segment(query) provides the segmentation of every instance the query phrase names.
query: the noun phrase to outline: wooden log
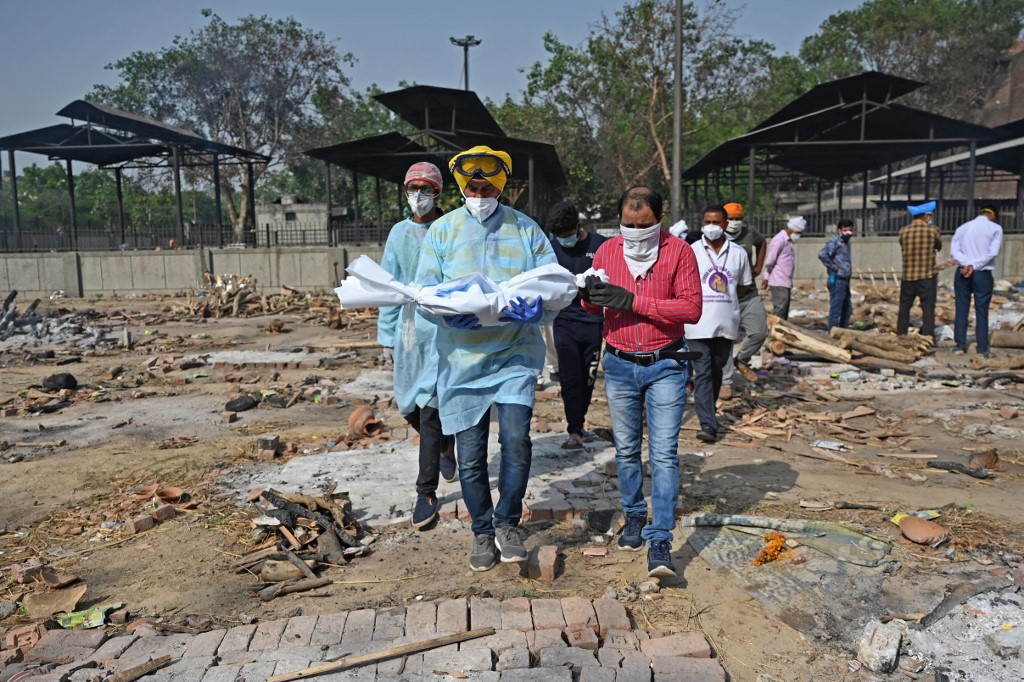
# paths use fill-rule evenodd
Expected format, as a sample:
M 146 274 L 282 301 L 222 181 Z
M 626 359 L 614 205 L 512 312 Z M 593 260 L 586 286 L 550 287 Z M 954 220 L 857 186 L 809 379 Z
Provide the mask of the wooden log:
M 333 518 L 302 505 L 287 500 L 276 491 L 269 490 L 263 492 L 263 497 L 279 509 L 286 509 L 297 516 L 314 520 L 323 528 L 333 530 L 344 547 L 362 547 L 359 538 L 352 535 L 336 524 Z
M 773 355 L 780 356 L 784 355 L 786 351 L 786 345 L 782 340 L 773 339 L 768 341 L 768 346 Z
M 991 333 L 990 340 L 991 347 L 1024 349 L 1024 330 L 1019 331 L 1015 330 L 996 330 Z
M 289 682 L 310 677 L 343 670 L 421 652 L 494 634 L 494 627 L 484 627 L 457 634 L 443 636 L 390 648 L 375 652 L 354 656 L 349 656 L 337 661 L 325 663 L 291 672 L 269 677 L 266 682 Z
M 971 359 L 971 364 L 974 369 L 988 369 L 1013 370 L 1024 369 L 1024 353 L 1021 353 L 1008 356 L 991 358 L 985 358 L 981 356 L 976 356 Z
M 913 366 L 900 362 L 874 357 L 863 357 L 850 360 L 850 364 L 862 369 L 872 370 L 891 369 L 900 374 L 915 375 L 919 374 L 921 370 Z
M 816 337 L 807 331 L 799 329 L 774 316 L 771 316 L 775 321 L 771 329 L 770 336 L 773 340 L 781 341 L 790 347 L 810 353 L 835 362 L 848 363 L 852 357 L 852 353 L 848 350 L 839 348 L 831 343 Z
M 899 335 L 891 333 L 881 333 L 877 331 L 865 331 L 849 328 L 833 328 L 830 333 L 831 337 L 837 339 L 848 338 L 884 349 L 924 352 L 930 350 L 934 344 L 931 338 L 918 335 Z
M 852 350 L 865 355 L 884 359 L 902 363 L 909 363 L 919 359 L 917 354 L 907 351 L 890 350 L 878 347 L 847 337 L 838 337 L 837 345 L 841 348 Z
M 270 601 L 279 596 L 316 589 L 330 585 L 333 581 L 327 578 L 322 578 L 312 579 L 305 578 L 295 581 L 286 581 L 272 586 L 260 591 L 258 594 L 261 601 Z

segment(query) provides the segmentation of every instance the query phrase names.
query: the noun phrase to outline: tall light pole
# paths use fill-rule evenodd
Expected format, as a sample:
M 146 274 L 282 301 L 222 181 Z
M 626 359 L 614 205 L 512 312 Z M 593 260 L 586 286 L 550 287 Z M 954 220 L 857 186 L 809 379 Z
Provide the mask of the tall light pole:
M 681 216 L 681 144 L 682 122 L 682 99 L 681 95 L 682 67 L 681 63 L 682 53 L 682 0 L 677 0 L 675 13 L 674 76 L 673 99 L 674 108 L 673 131 L 672 180 L 670 195 L 670 211 L 672 224 L 678 222 Z
M 450 41 L 454 45 L 462 47 L 464 52 L 464 78 L 465 90 L 469 91 L 469 58 L 468 56 L 469 48 L 477 46 L 481 44 L 482 40 L 476 38 L 472 35 L 468 35 L 463 38 L 450 37 Z

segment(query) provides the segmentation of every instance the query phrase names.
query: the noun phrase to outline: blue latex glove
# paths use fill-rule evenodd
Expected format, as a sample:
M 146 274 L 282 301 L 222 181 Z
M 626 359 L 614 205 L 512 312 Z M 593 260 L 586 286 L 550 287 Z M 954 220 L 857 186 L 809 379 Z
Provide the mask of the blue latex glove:
M 542 298 L 538 296 L 534 303 L 531 306 L 524 298 L 519 297 L 509 302 L 509 307 L 504 310 L 502 315 L 498 320 L 526 324 L 539 323 L 543 314 L 542 303 Z
M 829 286 L 833 286 L 836 284 L 837 276 L 837 271 L 831 271 L 828 276 L 827 285 Z
M 449 327 L 466 330 L 475 330 L 483 328 L 476 315 L 470 314 L 461 314 L 463 315 L 444 316 L 445 322 Z

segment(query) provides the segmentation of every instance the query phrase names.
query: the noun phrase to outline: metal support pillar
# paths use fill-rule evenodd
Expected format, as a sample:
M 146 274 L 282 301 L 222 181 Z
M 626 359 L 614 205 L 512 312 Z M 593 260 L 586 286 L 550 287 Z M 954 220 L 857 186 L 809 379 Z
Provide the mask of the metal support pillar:
M 120 242 L 122 245 L 126 244 L 126 237 L 125 220 L 123 200 L 123 181 L 121 168 L 115 168 L 116 195 L 117 199 L 118 219 L 120 234 Z
M 10 168 L 11 188 L 11 192 L 13 212 L 13 226 L 15 234 L 20 235 L 21 228 L 20 217 L 20 211 L 18 199 L 17 178 L 14 150 L 8 150 L 8 164 Z
M 862 183 L 862 198 L 861 221 L 861 235 L 863 236 L 868 234 L 867 226 L 867 215 L 868 179 L 868 174 L 866 170 L 863 174 Z
M 249 216 L 250 218 L 249 223 L 254 235 L 255 235 L 257 227 L 256 218 L 256 210 L 254 180 L 254 166 L 252 162 L 246 164 L 247 195 L 250 211 Z
M 215 208 L 216 222 L 219 236 L 223 222 L 222 211 L 221 182 L 219 154 L 214 154 L 213 157 L 214 190 Z
M 977 143 L 973 140 L 970 144 L 970 151 L 968 173 L 968 185 L 967 189 L 968 193 L 967 206 L 967 219 L 971 219 L 975 214 L 976 171 L 976 155 Z
M 534 156 L 531 152 L 528 157 L 528 212 L 531 218 L 537 221 L 535 201 L 535 161 Z
M 748 161 L 748 188 L 747 205 L 744 210 L 745 216 L 752 216 L 754 208 L 755 161 L 756 148 L 752 146 L 749 152 Z
M 73 174 L 72 161 L 66 159 L 67 181 L 67 186 L 69 194 L 71 226 L 71 243 L 74 250 L 78 250 L 78 230 L 77 215 Z
M 179 150 L 178 145 L 172 145 L 173 173 L 176 211 L 177 213 L 177 226 L 178 246 L 183 247 L 185 242 L 184 235 L 184 218 L 181 189 L 180 162 Z

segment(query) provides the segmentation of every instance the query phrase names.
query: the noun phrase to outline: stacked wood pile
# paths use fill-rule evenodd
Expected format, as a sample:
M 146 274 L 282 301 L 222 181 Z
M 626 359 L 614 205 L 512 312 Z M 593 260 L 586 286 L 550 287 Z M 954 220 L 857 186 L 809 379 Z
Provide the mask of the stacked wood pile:
M 774 355 L 781 356 L 788 350 L 794 350 L 838 363 L 849 364 L 871 370 L 889 369 L 906 374 L 915 374 L 919 371 L 909 364 L 932 350 L 932 340 L 917 335 L 902 337 L 890 333 L 866 332 L 848 329 L 833 329 L 831 336 L 816 333 L 770 315 L 769 319 L 770 331 L 767 347 Z
M 258 514 L 251 519 L 259 545 L 236 562 L 233 567 L 236 572 L 247 572 L 257 575 L 261 581 L 255 587 L 261 600 L 269 601 L 278 596 L 328 586 L 332 580 L 316 575 L 317 568 L 344 565 L 353 557 L 369 553 L 362 541 L 363 533 L 353 515 L 351 503 L 346 493 L 335 494 L 332 489 L 317 497 L 295 493 L 283 493 L 275 490 L 253 491 L 248 498 Z

